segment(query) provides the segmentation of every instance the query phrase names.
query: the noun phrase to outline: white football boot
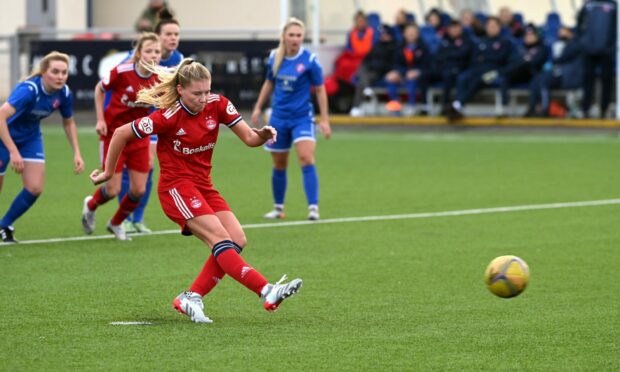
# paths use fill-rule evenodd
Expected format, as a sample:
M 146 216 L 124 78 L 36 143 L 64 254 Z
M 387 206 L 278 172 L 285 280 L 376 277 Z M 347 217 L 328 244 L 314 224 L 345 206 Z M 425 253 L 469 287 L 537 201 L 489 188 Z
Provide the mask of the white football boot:
M 318 206 L 314 205 L 308 208 L 308 220 L 315 221 L 319 220 L 320 218 Z
M 281 302 L 299 291 L 303 283 L 301 279 L 295 279 L 287 283 L 281 283 L 288 277 L 284 274 L 281 279 L 274 284 L 268 284 L 261 290 L 261 297 L 264 301 L 263 305 L 266 310 L 272 312 L 277 310 Z
M 283 208 L 277 207 L 276 206 L 273 210 L 267 213 L 263 216 L 266 219 L 283 219 L 285 218 L 285 214 L 283 210 Z
M 83 204 L 82 219 L 82 224 L 84 232 L 88 235 L 92 234 L 95 228 L 95 212 L 90 210 L 88 207 L 88 203 L 93 197 L 89 195 L 89 196 L 85 197 Z
M 122 224 L 120 225 L 113 225 L 109 220 L 106 226 L 107 230 L 115 236 L 118 240 L 123 241 L 130 241 L 131 239 L 132 238 L 128 237 L 124 229 L 123 230 Z
M 173 307 L 178 311 L 183 314 L 188 316 L 193 322 L 200 323 L 211 323 L 214 322 L 203 313 L 204 305 L 202 301 L 202 297 L 197 293 L 189 291 L 185 291 L 176 297 L 173 301 Z

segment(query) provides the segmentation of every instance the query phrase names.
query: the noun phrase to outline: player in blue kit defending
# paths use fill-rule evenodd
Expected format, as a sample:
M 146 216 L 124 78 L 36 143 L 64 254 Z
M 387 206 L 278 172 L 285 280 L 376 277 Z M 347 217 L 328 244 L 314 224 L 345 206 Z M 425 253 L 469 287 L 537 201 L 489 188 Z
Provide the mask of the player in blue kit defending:
M 66 136 L 73 150 L 74 169 L 76 174 L 83 171 L 84 163 L 80 152 L 75 122 L 73 118 L 72 95 L 66 83 L 68 76 L 69 55 L 52 51 L 39 62 L 39 70 L 18 84 L 4 104 L 0 108 L 0 190 L 8 165 L 17 173 L 22 175 L 23 189 L 15 198 L 0 223 L 0 237 L 4 243 L 15 243 L 13 223 L 33 205 L 43 190 L 44 182 L 45 160 L 42 135 L 39 122 L 58 109 L 61 115 Z
M 284 218 L 284 201 L 287 184 L 286 168 L 287 170 L 289 151 L 294 143 L 303 175 L 303 183 L 309 209 L 308 220 L 319 220 L 318 200 L 319 196 L 319 185 L 315 162 L 315 152 L 316 144 L 313 106 L 311 102 L 311 88 L 314 87 L 320 112 L 319 125 L 325 138 L 329 139 L 331 135 L 328 113 L 328 101 L 323 79 L 322 69 L 315 55 L 301 46 L 304 38 L 304 23 L 292 17 L 284 26 L 278 48 L 271 53 L 268 61 L 266 79 L 259 94 L 252 116 L 252 123 L 258 125 L 262 107 L 272 94 L 270 123 L 278 132 L 278 142 L 265 144 L 266 149 L 271 152 L 273 161 L 272 186 L 274 201 L 274 209 L 263 216 L 269 219 Z
M 168 8 L 162 8 L 159 13 L 159 21 L 156 25 L 154 31 L 160 38 L 162 49 L 162 56 L 159 65 L 164 67 L 173 68 L 180 64 L 184 57 L 182 53 L 178 51 L 180 27 L 179 23 L 167 9 Z M 149 172 L 145 193 L 140 200 L 139 205 L 123 224 L 126 233 L 149 233 L 152 231 L 144 224 L 144 216 L 145 210 L 152 189 L 153 165 L 156 154 L 157 136 L 151 136 L 150 153 L 151 168 Z M 129 190 L 129 175 L 127 169 L 123 169 L 123 174 L 121 191 L 118 196 L 119 203 Z M 108 94 L 106 94 L 106 101 L 109 101 Z M 126 59 L 131 58 L 132 51 Z

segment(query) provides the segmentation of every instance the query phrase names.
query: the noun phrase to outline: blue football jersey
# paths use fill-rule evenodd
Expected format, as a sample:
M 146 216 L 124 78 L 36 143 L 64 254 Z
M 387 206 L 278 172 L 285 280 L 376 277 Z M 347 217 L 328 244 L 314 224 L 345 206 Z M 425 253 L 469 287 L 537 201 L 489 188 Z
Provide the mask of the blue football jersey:
M 63 118 L 69 118 L 73 116 L 72 99 L 72 94 L 67 84 L 61 89 L 53 93 L 46 92 L 43 88 L 40 75 L 19 83 L 8 98 L 7 102 L 16 109 L 16 113 L 9 118 L 7 122 L 12 139 L 17 143 L 21 142 L 40 135 L 40 121 L 52 114 L 54 110 L 58 109 Z
M 273 75 L 273 68 L 275 52 L 272 52 L 268 60 L 266 78 L 274 83 L 274 89 L 272 99 L 272 116 L 282 119 L 291 118 L 296 118 L 311 115 L 313 111 L 310 94 L 312 86 L 318 86 L 323 84 L 323 77 L 322 68 L 315 55 L 302 47 L 295 57 L 285 57 L 280 66 L 276 76 Z
M 168 67 L 175 67 L 179 65 L 185 56 L 180 52 L 178 50 L 174 50 L 167 59 L 161 59 L 160 64 L 161 66 Z

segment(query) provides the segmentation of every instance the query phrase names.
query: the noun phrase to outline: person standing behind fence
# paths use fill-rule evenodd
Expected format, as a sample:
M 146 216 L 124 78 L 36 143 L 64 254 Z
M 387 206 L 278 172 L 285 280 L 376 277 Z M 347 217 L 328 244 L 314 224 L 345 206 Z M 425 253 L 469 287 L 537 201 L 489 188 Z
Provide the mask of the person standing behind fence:
M 136 21 L 134 26 L 137 32 L 153 32 L 157 24 L 160 20 L 159 16 L 161 10 L 165 8 L 169 9 L 166 0 L 149 0 L 147 6 Z M 173 13 L 169 10 L 170 14 Z
M 268 219 L 284 218 L 284 202 L 287 185 L 287 170 L 290 147 L 295 145 L 303 176 L 303 183 L 308 205 L 308 220 L 319 220 L 318 200 L 319 196 L 319 187 L 317 171 L 315 165 L 315 154 L 316 144 L 313 106 L 311 102 L 311 86 L 315 90 L 320 114 L 319 125 L 326 140 L 332 135 L 328 114 L 328 103 L 323 78 L 322 68 L 315 55 L 301 46 L 304 36 L 304 23 L 292 17 L 284 26 L 278 48 L 271 53 L 268 61 L 266 79 L 260 91 L 252 116 L 253 125 L 258 125 L 262 107 L 273 92 L 270 123 L 278 132 L 278 141 L 265 146 L 266 150 L 271 152 L 273 161 L 272 186 L 274 201 L 274 209 L 263 216 Z
M 1 190 L 8 165 L 22 177 L 23 189 L 15 198 L 0 222 L 0 237 L 4 243 L 15 243 L 13 223 L 33 205 L 43 190 L 44 184 L 45 160 L 42 135 L 39 122 L 53 113 L 56 109 L 60 111 L 66 136 L 73 150 L 74 171 L 77 175 L 83 171 L 84 164 L 79 147 L 75 121 L 73 117 L 72 94 L 66 83 L 68 77 L 69 55 L 54 51 L 41 58 L 37 71 L 18 84 L 7 100 L 0 108 L 0 188 Z
M 577 32 L 583 51 L 583 93 L 582 108 L 584 117 L 589 117 L 589 111 L 592 104 L 597 69 L 600 69 L 601 87 L 600 117 L 605 118 L 611 99 L 611 92 L 612 88 L 614 56 L 616 50 L 617 28 L 617 3 L 613 0 L 588 0 L 578 14 L 577 27 Z
M 164 67 L 173 68 L 180 64 L 184 57 L 182 53 L 178 51 L 180 28 L 179 22 L 174 18 L 167 8 L 162 8 L 159 13 L 159 21 L 155 27 L 155 32 L 160 38 L 162 54 L 159 65 Z M 153 232 L 144 224 L 144 217 L 145 209 L 148 203 L 153 183 L 154 160 L 156 155 L 157 136 L 151 136 L 150 141 L 150 162 L 151 168 L 149 172 L 145 192 L 141 198 L 138 206 L 122 225 L 127 233 L 149 233 Z M 118 195 L 119 204 L 127 193 L 129 189 L 130 180 L 127 168 L 123 169 L 121 192 Z M 106 97 L 112 92 L 107 92 Z
M 120 126 L 136 118 L 148 115 L 151 106 L 143 103 L 137 102 L 136 98 L 139 91 L 152 85 L 158 81 L 158 77 L 145 67 L 152 64 L 158 64 L 161 57 L 161 44 L 158 36 L 153 33 L 143 33 L 136 40 L 133 56 L 129 63 L 116 66 L 110 73 L 109 77 L 102 80 L 95 88 L 95 104 L 97 116 L 96 132 L 101 136 L 101 145 L 103 162 L 105 162 L 114 131 Z M 148 174 L 150 168 L 149 141 L 135 139 L 123 151 L 121 160 L 113 171 L 114 175 L 106 184 L 98 188 L 95 192 L 84 199 L 82 214 L 82 226 L 86 234 L 92 234 L 95 228 L 95 212 L 97 208 L 115 197 L 120 192 L 123 166 L 128 168 L 130 180 L 129 192 L 123 199 L 113 217 L 108 222 L 106 228 L 119 240 L 130 240 L 121 224 L 126 218 L 138 206 L 141 197 L 145 191 Z M 104 95 L 107 90 L 113 91 L 110 103 L 107 108 L 103 109 Z

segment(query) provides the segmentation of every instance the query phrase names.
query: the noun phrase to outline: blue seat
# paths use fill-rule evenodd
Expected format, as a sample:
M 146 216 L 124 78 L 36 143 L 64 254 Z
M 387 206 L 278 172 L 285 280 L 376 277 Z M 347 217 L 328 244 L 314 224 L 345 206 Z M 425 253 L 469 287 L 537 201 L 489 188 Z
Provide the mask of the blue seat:
M 559 30 L 562 25 L 561 19 L 558 13 L 552 12 L 547 15 L 546 21 L 542 28 L 543 38 L 545 45 L 552 45 L 557 39 L 557 35 Z
M 426 25 L 420 27 L 420 36 L 430 49 L 431 53 L 435 53 L 439 47 L 441 41 L 437 34 L 435 29 L 431 26 Z
M 548 25 L 554 25 L 561 26 L 562 24 L 560 15 L 556 12 L 550 12 L 547 16 L 545 24 Z
M 368 25 L 374 29 L 378 30 L 381 24 L 381 18 L 379 13 L 373 12 L 371 12 L 367 14 L 367 19 Z
M 523 26 L 525 25 L 524 20 L 523 14 L 519 12 L 515 12 L 513 15 L 513 18 L 515 22 Z
M 450 22 L 451 22 L 452 18 L 448 13 L 442 12 L 441 13 L 441 24 L 443 27 L 447 27 Z
M 407 23 L 415 23 L 416 21 L 416 17 L 414 13 L 411 13 L 409 11 L 406 15 L 406 19 Z
M 488 15 L 482 12 L 476 12 L 475 14 L 475 18 L 483 25 L 485 24 L 488 18 Z

